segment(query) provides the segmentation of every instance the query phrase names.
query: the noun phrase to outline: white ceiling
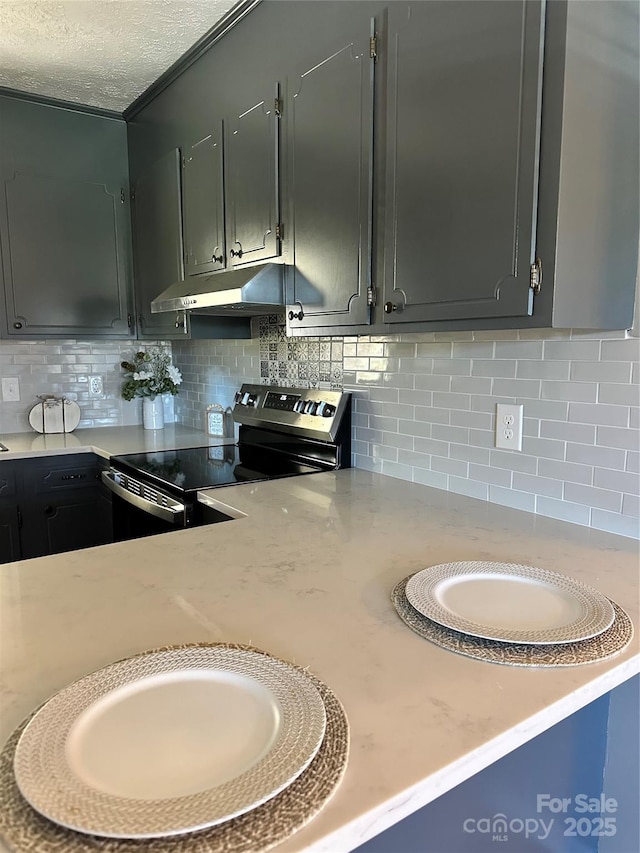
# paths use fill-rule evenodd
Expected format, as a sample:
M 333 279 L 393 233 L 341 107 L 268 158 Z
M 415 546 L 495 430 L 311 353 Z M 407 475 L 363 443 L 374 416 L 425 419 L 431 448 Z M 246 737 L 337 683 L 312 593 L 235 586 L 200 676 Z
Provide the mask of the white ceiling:
M 235 5 L 234 0 L 61 0 L 0 0 L 0 86 L 117 111 L 122 111 Z

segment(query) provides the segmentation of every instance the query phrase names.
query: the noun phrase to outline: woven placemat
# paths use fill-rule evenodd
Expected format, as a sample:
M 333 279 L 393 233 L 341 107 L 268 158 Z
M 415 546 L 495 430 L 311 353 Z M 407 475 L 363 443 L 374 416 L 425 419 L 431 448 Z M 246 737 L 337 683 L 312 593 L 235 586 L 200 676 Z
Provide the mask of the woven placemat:
M 596 637 L 578 642 L 540 645 L 508 643 L 471 636 L 442 626 L 422 615 L 408 601 L 405 590 L 410 574 L 394 587 L 391 598 L 398 615 L 411 629 L 424 638 L 443 648 L 471 658 L 504 665 L 538 667 L 565 667 L 601 661 L 621 653 L 633 639 L 633 624 L 624 610 L 611 600 L 616 615 L 612 626 Z
M 289 663 L 293 668 L 304 672 L 320 693 L 326 709 L 326 729 L 322 745 L 308 768 L 287 788 L 275 797 L 252 811 L 209 829 L 173 837 L 139 840 L 100 838 L 68 830 L 44 818 L 32 809 L 17 789 L 13 772 L 13 758 L 20 735 L 36 710 L 15 729 L 0 755 L 0 837 L 14 853 L 261 853 L 280 843 L 311 821 L 334 794 L 346 770 L 349 751 L 349 726 L 342 704 L 326 685 L 302 668 Z M 154 649 L 144 653 L 206 645 L 249 650 L 270 657 L 267 653 L 249 646 L 229 644 L 185 644 Z

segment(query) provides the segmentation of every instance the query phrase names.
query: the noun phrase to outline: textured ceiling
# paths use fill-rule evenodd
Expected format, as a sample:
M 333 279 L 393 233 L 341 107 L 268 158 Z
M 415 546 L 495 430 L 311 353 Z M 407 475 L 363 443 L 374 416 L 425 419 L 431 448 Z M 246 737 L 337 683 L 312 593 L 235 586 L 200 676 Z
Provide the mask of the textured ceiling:
M 231 0 L 63 0 L 0 0 L 0 86 L 122 112 L 236 3 Z

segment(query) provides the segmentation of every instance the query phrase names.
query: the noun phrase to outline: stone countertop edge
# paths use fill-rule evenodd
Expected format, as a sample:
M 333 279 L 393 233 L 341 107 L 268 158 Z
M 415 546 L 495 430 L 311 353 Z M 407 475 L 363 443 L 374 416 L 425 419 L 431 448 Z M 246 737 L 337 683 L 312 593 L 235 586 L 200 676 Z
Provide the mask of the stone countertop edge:
M 0 741 L 33 709 L 69 682 L 112 661 L 161 645 L 189 642 L 244 642 L 306 667 L 329 686 L 343 703 L 351 725 L 351 753 L 346 775 L 333 798 L 312 822 L 274 849 L 281 853 L 350 851 L 639 672 L 638 542 L 358 469 L 345 469 L 288 479 L 244 484 L 201 492 L 203 499 L 234 510 L 236 520 L 120 543 L 0 566 L 0 646 L 2 650 L 2 705 Z M 506 666 L 470 659 L 435 646 L 411 631 L 396 615 L 389 594 L 397 581 L 426 566 L 472 559 L 528 564 L 563 572 L 596 588 L 625 608 L 637 630 L 632 644 L 615 658 L 582 666 L 542 669 Z
M 0 435 L 0 441 L 10 449 L 0 453 L 0 460 L 11 460 L 77 453 L 93 453 L 106 459 L 116 455 L 131 453 L 173 450 L 201 446 L 217 446 L 236 443 L 236 438 L 214 438 L 203 431 L 177 424 L 167 424 L 162 430 L 146 430 L 140 425 L 86 428 L 63 434 L 43 434 L 32 432 L 17 433 Z

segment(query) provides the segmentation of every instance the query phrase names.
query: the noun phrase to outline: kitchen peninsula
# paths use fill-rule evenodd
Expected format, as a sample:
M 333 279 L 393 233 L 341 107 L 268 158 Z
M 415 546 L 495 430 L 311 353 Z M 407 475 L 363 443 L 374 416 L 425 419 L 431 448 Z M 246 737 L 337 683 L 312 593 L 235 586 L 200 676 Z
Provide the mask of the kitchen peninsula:
M 246 484 L 201 494 L 202 499 L 245 516 L 232 522 L 6 565 L 1 570 L 2 710 L 0 736 L 2 743 L 29 712 L 69 682 L 112 661 L 153 647 L 188 642 L 229 642 L 249 644 L 306 667 L 328 685 L 342 701 L 351 724 L 351 751 L 347 773 L 338 791 L 318 817 L 276 849 L 282 853 L 351 850 L 639 673 L 637 542 L 356 469 L 286 480 Z M 399 579 L 426 566 L 460 560 L 491 560 L 529 564 L 563 572 L 596 588 L 625 608 L 636 627 L 636 638 L 621 655 L 598 664 L 550 669 L 521 668 L 480 662 L 441 649 L 414 634 L 396 615 L 389 597 Z

